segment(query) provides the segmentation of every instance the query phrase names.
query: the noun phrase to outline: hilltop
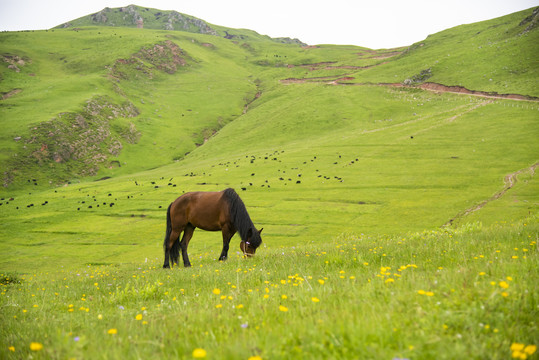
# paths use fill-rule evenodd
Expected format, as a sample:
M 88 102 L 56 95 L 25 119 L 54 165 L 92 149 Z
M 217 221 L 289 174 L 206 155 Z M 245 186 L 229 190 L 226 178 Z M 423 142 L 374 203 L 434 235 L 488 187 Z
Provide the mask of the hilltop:
M 204 34 L 224 37 L 228 39 L 243 40 L 250 38 L 256 38 L 269 39 L 281 43 L 291 43 L 301 45 L 306 45 L 297 39 L 283 38 L 277 38 L 273 39 L 266 36 L 262 36 L 255 32 L 250 30 L 239 30 L 220 26 L 212 25 L 202 20 L 192 16 L 173 11 L 160 10 L 133 5 L 129 5 L 125 7 L 115 8 L 105 8 L 99 12 L 76 19 L 57 26 L 56 29 L 69 28 L 73 28 L 87 26 L 104 26 L 162 30 L 187 32 Z

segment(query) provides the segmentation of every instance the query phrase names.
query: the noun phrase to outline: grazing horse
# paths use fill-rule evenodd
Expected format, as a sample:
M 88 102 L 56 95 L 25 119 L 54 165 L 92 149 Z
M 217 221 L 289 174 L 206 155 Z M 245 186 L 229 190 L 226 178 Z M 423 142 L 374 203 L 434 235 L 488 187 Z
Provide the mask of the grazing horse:
M 233 189 L 230 188 L 220 192 L 192 192 L 184 194 L 171 203 L 167 211 L 167 225 L 164 246 L 165 258 L 163 268 L 168 268 L 178 263 L 180 247 L 182 252 L 183 261 L 185 267 L 191 266 L 187 252 L 188 244 L 196 227 L 209 231 L 222 231 L 223 247 L 219 260 L 227 260 L 230 240 L 238 230 L 241 238 L 240 248 L 245 256 L 253 256 L 262 241 L 260 234 L 262 230 L 257 230 L 250 218 L 243 202 Z M 181 243 L 178 238 L 183 231 Z

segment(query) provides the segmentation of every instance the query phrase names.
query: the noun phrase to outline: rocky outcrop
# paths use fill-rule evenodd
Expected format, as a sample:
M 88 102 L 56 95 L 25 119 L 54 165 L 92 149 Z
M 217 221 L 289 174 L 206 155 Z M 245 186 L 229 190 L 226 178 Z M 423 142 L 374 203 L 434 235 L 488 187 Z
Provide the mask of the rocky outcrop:
M 7 69 L 10 69 L 18 73 L 22 70 L 20 69 L 32 61 L 30 61 L 30 59 L 16 55 L 10 54 L 4 54 L 0 56 L 2 56 L 2 60 L 7 63 L 9 64 Z
M 118 59 L 111 68 L 110 74 L 112 78 L 119 79 L 126 79 L 142 74 L 152 79 L 154 75 L 154 68 L 173 75 L 179 68 L 188 64 L 186 60 L 187 55 L 178 45 L 169 40 L 148 47 L 144 47 L 127 59 Z
M 103 23 L 103 24 L 107 23 L 108 19 L 107 15 L 106 17 L 106 12 L 108 9 L 109 8 L 105 8 L 105 9 L 97 13 L 91 15 L 92 21 L 98 23 Z
M 199 19 L 187 16 L 175 11 L 171 11 L 168 15 L 168 19 L 164 25 L 164 30 L 179 30 L 191 32 L 198 32 L 204 34 L 214 35 L 214 36 L 218 35 L 216 31 L 212 28 L 205 22 Z
M 533 10 L 533 11 L 531 15 L 522 20 L 519 26 L 522 26 L 527 25 L 523 32 L 520 35 L 525 34 L 529 32 L 538 26 L 539 22 L 539 7 L 538 7 Z
M 122 12 L 126 13 L 126 16 L 124 16 L 124 20 L 127 22 L 137 26 L 139 28 L 143 28 L 144 20 L 143 18 L 137 9 L 137 7 L 133 5 L 129 5 L 129 6 L 122 8 L 120 8 L 120 12 Z

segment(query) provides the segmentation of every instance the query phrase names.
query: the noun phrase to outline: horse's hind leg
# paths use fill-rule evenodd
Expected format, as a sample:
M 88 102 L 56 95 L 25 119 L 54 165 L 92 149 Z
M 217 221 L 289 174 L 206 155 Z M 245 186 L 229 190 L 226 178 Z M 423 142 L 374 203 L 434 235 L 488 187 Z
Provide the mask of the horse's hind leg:
M 189 242 L 193 235 L 195 228 L 192 224 L 187 224 L 187 226 L 185 227 L 182 239 L 180 243 L 184 265 L 186 267 L 190 267 L 191 265 L 190 261 L 189 260 L 187 250 L 189 243 Z
M 164 263 L 163 268 L 169 268 L 175 264 L 178 264 L 179 252 L 179 236 L 181 233 L 181 231 L 172 230 L 169 237 L 166 242 L 164 251 L 165 253 L 165 259 Z

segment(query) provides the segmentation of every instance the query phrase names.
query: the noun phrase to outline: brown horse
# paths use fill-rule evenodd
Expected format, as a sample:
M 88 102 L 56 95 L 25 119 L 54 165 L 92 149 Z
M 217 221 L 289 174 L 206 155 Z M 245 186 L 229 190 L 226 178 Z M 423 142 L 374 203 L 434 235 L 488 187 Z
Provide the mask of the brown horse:
M 219 260 L 227 260 L 230 240 L 238 230 L 241 238 L 240 248 L 245 256 L 253 256 L 262 241 L 260 234 L 262 230 L 257 230 L 250 218 L 243 202 L 235 191 L 229 188 L 221 192 L 192 192 L 184 194 L 171 203 L 167 211 L 167 225 L 164 246 L 165 258 L 163 268 L 167 268 L 178 263 L 180 247 L 185 268 L 191 266 L 187 252 L 188 244 L 196 227 L 209 231 L 222 231 L 223 247 Z M 181 243 L 178 238 L 183 231 Z

